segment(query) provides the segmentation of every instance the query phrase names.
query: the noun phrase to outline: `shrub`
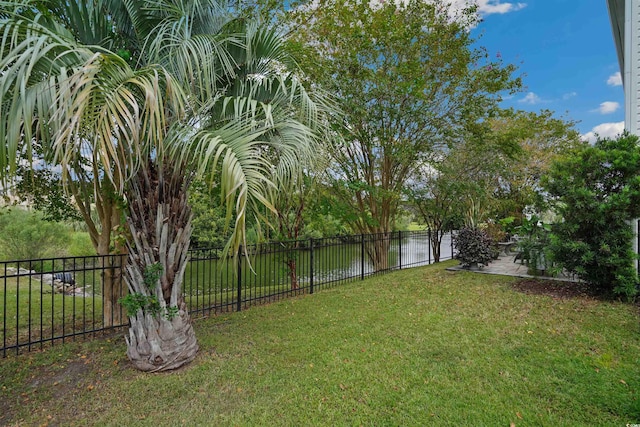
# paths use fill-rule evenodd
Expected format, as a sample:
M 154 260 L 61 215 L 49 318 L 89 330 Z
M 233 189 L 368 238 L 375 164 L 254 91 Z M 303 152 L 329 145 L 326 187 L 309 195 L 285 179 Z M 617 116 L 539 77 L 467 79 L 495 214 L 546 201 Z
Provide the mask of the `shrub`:
M 68 255 L 73 256 L 87 256 L 96 255 L 96 251 L 87 232 L 72 232 L 70 235 L 70 242 L 68 248 Z
M 528 267 L 528 273 L 534 275 L 541 273 L 555 275 L 557 268 L 552 264 L 553 252 L 550 250 L 551 226 L 542 222 L 538 216 L 534 214 L 530 219 L 522 218 L 522 225 L 516 228 L 521 238 L 518 243 L 521 258 L 525 261 Z
M 484 230 L 491 241 L 492 259 L 498 259 L 500 252 L 500 247 L 497 243 L 503 242 L 507 240 L 507 235 L 499 224 L 493 223 L 486 223 L 482 229 Z
M 23 260 L 63 256 L 67 255 L 67 248 L 69 241 L 69 233 L 67 228 L 62 224 L 43 220 L 42 214 L 35 212 L 29 212 L 18 208 L 0 210 L 0 258 L 7 260 Z
M 475 228 L 462 228 L 455 238 L 454 245 L 457 252 L 456 257 L 464 267 L 468 267 L 478 264 L 487 264 L 493 259 L 492 250 L 492 242 L 485 231 Z
M 550 247 L 556 262 L 600 290 L 631 298 L 637 293 L 637 276 L 633 262 L 637 258 L 632 249 L 633 234 L 629 221 L 640 216 L 640 150 L 638 138 L 627 133 L 614 140 L 600 139 L 592 146 L 585 145 L 581 150 L 554 164 L 544 182 L 545 188 L 556 202 L 556 208 L 565 219 L 554 228 Z

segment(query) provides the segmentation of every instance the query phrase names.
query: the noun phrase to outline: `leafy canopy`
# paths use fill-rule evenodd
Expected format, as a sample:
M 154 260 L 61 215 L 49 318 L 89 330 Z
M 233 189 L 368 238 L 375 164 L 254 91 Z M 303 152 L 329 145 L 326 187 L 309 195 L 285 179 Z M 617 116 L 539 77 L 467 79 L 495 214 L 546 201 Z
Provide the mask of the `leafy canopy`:
M 563 221 L 554 227 L 550 247 L 555 260 L 568 270 L 599 289 L 630 298 L 636 294 L 638 281 L 634 263 L 636 256 L 632 249 L 633 232 L 629 222 L 640 216 L 640 151 L 638 136 L 625 134 L 615 139 L 598 139 L 593 146 L 585 145 L 578 151 L 554 163 L 544 182 L 544 187 L 552 198 L 556 209 L 563 216 Z
M 387 232 L 392 229 L 405 186 L 410 175 L 434 154 L 462 139 L 462 130 L 478 125 L 495 111 L 502 92 L 518 89 L 521 80 L 511 77 L 515 67 L 502 64 L 499 58 L 491 59 L 484 50 L 476 48 L 467 28 L 477 22 L 478 17 L 473 8 L 465 9 L 453 20 L 446 4 L 416 0 L 401 2 L 360 2 L 345 0 L 322 0 L 297 9 L 295 15 L 296 32 L 293 36 L 300 50 L 301 62 L 308 76 L 334 94 L 344 115 L 334 119 L 335 136 L 331 142 L 332 166 L 329 171 L 329 180 L 333 186 L 333 191 L 345 208 L 344 215 L 352 220 L 353 228 L 361 232 Z

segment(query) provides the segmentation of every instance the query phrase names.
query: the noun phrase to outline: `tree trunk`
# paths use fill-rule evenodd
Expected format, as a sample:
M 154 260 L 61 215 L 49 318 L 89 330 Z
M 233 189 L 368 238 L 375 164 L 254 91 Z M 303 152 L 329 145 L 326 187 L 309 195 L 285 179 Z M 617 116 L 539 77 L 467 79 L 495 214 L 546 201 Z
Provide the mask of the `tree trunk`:
M 297 271 L 297 267 L 296 260 L 294 257 L 290 257 L 286 262 L 291 285 L 291 290 L 294 290 L 298 289 Z
M 127 321 L 127 317 L 124 308 L 118 303 L 119 299 L 127 295 L 127 286 L 123 279 L 123 271 L 124 255 L 114 255 L 112 256 L 104 256 L 102 277 L 103 287 L 103 325 L 105 328 L 126 325 Z
M 441 246 L 442 238 L 444 234 L 440 228 L 436 228 L 431 235 L 432 238 L 430 243 L 433 251 L 434 263 L 440 262 L 441 252 Z
M 129 212 L 128 224 L 131 234 L 128 244 L 129 256 L 125 276 L 130 293 L 146 301 L 149 305 L 138 307 L 136 314 L 130 317 L 131 325 L 127 342 L 127 354 L 135 367 L 145 371 L 163 371 L 177 368 L 193 360 L 198 350 L 198 346 L 182 290 L 184 275 L 188 260 L 188 251 L 191 233 L 191 212 L 187 202 L 186 188 L 190 178 L 185 169 L 167 164 L 156 166 L 150 160 L 130 182 L 128 190 Z
M 153 372 L 176 369 L 193 360 L 198 350 L 198 346 L 186 304 L 183 302 L 177 315 L 169 321 L 166 317 L 145 313 L 141 310 L 134 316 L 130 317 L 131 325 L 128 338 L 126 338 L 127 346 L 127 355 L 136 368 L 143 371 Z
M 111 246 L 113 229 L 118 229 L 122 225 L 122 211 L 114 195 L 113 187 L 106 182 L 97 181 L 89 188 L 81 183 L 72 187 L 73 196 L 77 207 L 86 224 L 92 243 L 101 260 L 99 267 L 101 269 L 103 313 L 102 319 L 104 328 L 120 326 L 127 323 L 127 317 L 125 311 L 119 303 L 119 299 L 127 295 L 127 287 L 123 279 L 124 254 L 126 253 L 126 247 L 116 239 L 114 243 L 114 250 Z M 92 199 L 95 194 L 95 210 L 100 222 L 96 223 L 92 213 Z
M 366 250 L 376 272 L 387 270 L 389 266 L 390 233 L 379 233 L 371 235 L 374 240 L 366 244 Z

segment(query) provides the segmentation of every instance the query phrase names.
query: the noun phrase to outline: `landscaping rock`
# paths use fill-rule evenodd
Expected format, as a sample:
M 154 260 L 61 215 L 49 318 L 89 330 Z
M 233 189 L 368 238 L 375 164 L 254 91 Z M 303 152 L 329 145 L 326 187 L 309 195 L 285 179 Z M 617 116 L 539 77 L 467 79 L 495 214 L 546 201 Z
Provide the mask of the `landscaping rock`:
M 34 275 L 37 273 L 33 270 L 30 270 L 22 268 L 8 267 L 7 267 L 5 271 L 0 271 L 0 274 L 4 274 L 4 277 L 15 276 L 25 276 Z

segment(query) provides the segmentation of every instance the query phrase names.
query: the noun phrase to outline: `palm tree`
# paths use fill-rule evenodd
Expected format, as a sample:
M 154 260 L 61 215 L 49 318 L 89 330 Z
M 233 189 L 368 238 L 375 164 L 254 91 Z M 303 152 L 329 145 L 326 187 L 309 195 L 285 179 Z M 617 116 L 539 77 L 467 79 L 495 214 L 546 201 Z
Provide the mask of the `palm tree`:
M 130 295 L 124 298 L 131 322 L 126 351 L 136 368 L 153 371 L 177 368 L 193 359 L 198 347 L 182 292 L 191 229 L 186 190 L 195 175 L 212 176 L 214 170 L 221 170 L 221 187 L 228 219 L 235 217 L 232 237 L 226 248 L 233 254 L 244 240 L 245 220 L 249 206 L 261 204 L 273 210 L 265 191 L 274 184 L 269 174 L 293 175 L 301 157 L 310 156 L 322 113 L 295 73 L 295 64 L 288 58 L 284 41 L 272 30 L 233 15 L 234 9 L 222 1 L 209 0 L 101 1 L 16 1 L 4 2 L 0 30 L 9 36 L 0 40 L 0 136 L 6 143 L 0 154 L 0 169 L 5 177 L 12 174 L 19 153 L 29 153 L 32 141 L 47 141 L 52 160 L 63 167 L 63 184 L 71 189 L 81 169 L 92 168 L 94 182 L 105 182 L 126 201 L 129 261 L 124 272 Z

